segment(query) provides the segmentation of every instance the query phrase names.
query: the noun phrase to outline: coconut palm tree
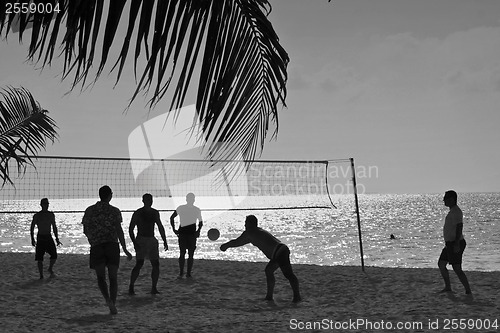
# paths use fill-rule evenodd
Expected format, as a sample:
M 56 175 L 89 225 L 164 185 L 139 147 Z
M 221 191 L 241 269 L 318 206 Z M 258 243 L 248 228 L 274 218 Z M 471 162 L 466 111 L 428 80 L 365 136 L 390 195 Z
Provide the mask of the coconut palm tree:
M 53 141 L 57 138 L 56 125 L 53 119 L 47 115 L 48 111 L 41 108 L 40 104 L 35 100 L 30 92 L 23 88 L 17 88 L 9 87 L 0 91 L 0 122 L 0 177 L 2 181 L 1 188 L 7 183 L 13 183 L 10 177 L 9 165 L 17 165 L 18 174 L 23 173 L 27 165 L 34 166 L 32 158 L 36 155 L 38 151 L 45 147 L 47 140 Z
M 116 83 L 120 80 L 129 52 L 133 52 L 133 66 L 136 77 L 136 88 L 132 101 L 143 91 L 149 98 L 148 106 L 153 107 L 163 98 L 168 89 L 172 94 L 169 108 L 177 109 L 183 104 L 192 80 L 197 76 L 196 103 L 202 131 L 207 140 L 206 153 L 213 158 L 229 158 L 239 156 L 252 160 L 262 151 L 266 137 L 270 132 L 274 138 L 278 128 L 278 108 L 285 105 L 288 57 L 267 17 L 271 10 L 269 0 L 48 0 L 26 0 L 10 1 L 0 0 L 0 36 L 12 35 L 11 26 L 17 24 L 21 40 L 32 25 L 28 58 L 44 66 L 51 64 L 57 46 L 61 46 L 64 66 L 63 78 L 72 78 L 72 86 L 86 86 L 90 71 L 94 69 L 92 76 L 96 81 L 106 67 L 116 74 Z M 126 36 L 117 41 L 117 31 L 120 23 L 126 26 Z M 221 142 L 231 143 L 232 151 L 218 151 Z M 113 46 L 121 51 L 114 59 L 110 59 Z M 40 4 L 32 12 L 28 3 Z M 99 53 L 100 58 L 98 66 L 93 65 Z M 14 5 L 21 14 L 14 15 Z

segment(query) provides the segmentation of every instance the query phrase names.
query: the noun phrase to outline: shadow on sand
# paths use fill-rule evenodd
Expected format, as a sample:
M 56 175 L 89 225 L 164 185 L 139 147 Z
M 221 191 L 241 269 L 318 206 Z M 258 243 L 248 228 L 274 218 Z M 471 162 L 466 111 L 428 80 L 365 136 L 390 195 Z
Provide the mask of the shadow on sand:
M 102 323 L 111 321 L 113 319 L 113 315 L 109 314 L 89 314 L 87 315 L 70 318 L 65 320 L 68 324 L 77 324 L 81 326 L 92 325 L 96 323 Z

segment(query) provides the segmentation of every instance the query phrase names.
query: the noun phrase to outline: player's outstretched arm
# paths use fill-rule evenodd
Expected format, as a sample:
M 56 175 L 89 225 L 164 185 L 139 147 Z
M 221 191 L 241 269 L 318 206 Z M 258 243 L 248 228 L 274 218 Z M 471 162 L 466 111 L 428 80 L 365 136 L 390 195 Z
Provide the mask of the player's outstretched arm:
M 231 240 L 221 245 L 220 248 L 221 251 L 225 251 L 229 248 L 235 247 L 239 247 L 247 244 L 250 243 L 250 240 L 242 234 L 241 236 L 233 240 Z

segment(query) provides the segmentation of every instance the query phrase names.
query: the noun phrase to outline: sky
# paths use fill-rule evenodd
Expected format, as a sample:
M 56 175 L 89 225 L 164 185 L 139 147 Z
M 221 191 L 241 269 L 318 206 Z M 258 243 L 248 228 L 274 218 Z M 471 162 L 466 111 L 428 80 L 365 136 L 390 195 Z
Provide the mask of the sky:
M 500 122 L 500 1 L 495 0 L 311 0 L 269 0 L 273 7 L 269 18 L 289 56 L 287 107 L 280 110 L 278 137 L 266 143 L 261 159 L 330 160 L 341 158 L 354 158 L 358 173 L 358 182 L 366 193 L 442 193 L 450 188 L 460 192 L 485 192 L 500 191 L 500 132 L 497 128 Z M 9 85 L 26 87 L 59 125 L 59 141 L 49 145 L 43 155 L 72 156 L 129 157 L 128 136 L 141 124 L 167 111 L 165 102 L 150 112 L 145 105 L 147 100 L 140 98 L 125 112 L 134 88 L 133 76 L 130 69 L 115 87 L 115 74 L 103 74 L 93 88 L 82 91 L 78 88 L 69 93 L 70 81 L 61 81 L 62 59 L 54 59 L 52 67 L 40 71 L 26 61 L 28 41 L 21 45 L 11 36 L 8 41 L 0 41 L 0 88 Z M 184 104 L 194 104 L 194 96 L 189 96 Z

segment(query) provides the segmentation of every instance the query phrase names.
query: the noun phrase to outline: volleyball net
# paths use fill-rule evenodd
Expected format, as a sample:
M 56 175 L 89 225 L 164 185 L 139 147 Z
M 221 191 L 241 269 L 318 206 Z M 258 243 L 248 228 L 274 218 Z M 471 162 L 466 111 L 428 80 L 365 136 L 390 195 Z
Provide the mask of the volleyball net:
M 355 212 L 357 218 L 361 265 L 364 271 L 363 254 L 354 162 L 353 158 L 321 161 L 244 161 L 234 160 L 216 161 L 196 160 L 68 157 L 40 156 L 32 158 L 34 166 L 28 165 L 20 174 L 11 173 L 12 184 L 6 183 L 0 190 L 0 223 L 14 225 L 28 214 L 32 214 L 40 210 L 39 202 L 43 198 L 48 198 L 51 204 L 50 210 L 61 215 L 80 215 L 90 205 L 98 201 L 98 189 L 104 185 L 110 186 L 113 192 L 113 204 L 123 212 L 133 212 L 142 205 L 141 196 L 149 192 L 154 198 L 154 207 L 161 212 L 172 211 L 184 203 L 187 193 L 195 193 L 196 205 L 203 209 L 205 219 L 211 213 L 215 215 L 230 211 L 306 209 L 329 209 L 345 212 L 350 220 Z M 9 170 L 17 170 L 13 164 Z
M 0 191 L 0 211 L 4 213 L 15 212 L 31 212 L 38 208 L 38 203 L 41 198 L 57 199 L 73 201 L 73 205 L 53 207 L 55 212 L 84 211 L 85 205 L 78 209 L 78 201 L 95 202 L 98 198 L 98 189 L 105 184 L 113 189 L 113 198 L 130 199 L 122 202 L 120 208 L 126 210 L 137 208 L 143 194 L 150 193 L 155 197 L 155 205 L 161 210 L 171 210 L 175 208 L 156 198 L 176 198 L 184 203 L 186 194 L 193 193 L 198 197 L 208 198 L 209 207 L 204 209 L 219 210 L 336 208 L 344 195 L 351 195 L 351 204 L 353 191 L 352 186 L 353 168 L 352 159 L 344 159 L 317 161 L 267 161 L 220 160 L 216 161 L 194 160 L 68 157 L 41 156 L 32 158 L 35 166 L 27 166 L 24 173 L 10 175 L 14 184 L 6 184 Z M 24 205 L 25 201 L 33 201 L 37 205 Z

